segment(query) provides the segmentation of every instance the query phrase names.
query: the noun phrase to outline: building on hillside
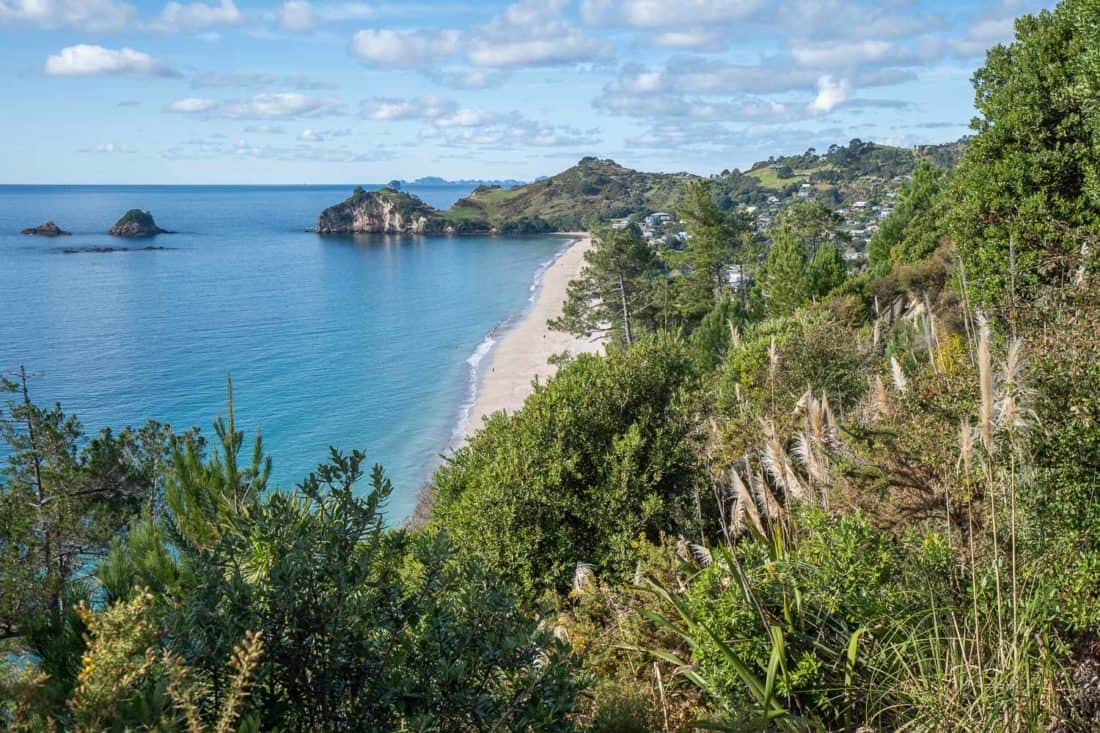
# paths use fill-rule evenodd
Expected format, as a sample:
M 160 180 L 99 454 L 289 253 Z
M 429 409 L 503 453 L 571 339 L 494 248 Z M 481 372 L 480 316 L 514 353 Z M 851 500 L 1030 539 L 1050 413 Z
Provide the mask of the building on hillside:
M 672 222 L 673 218 L 672 214 L 665 212 L 655 212 L 646 216 L 645 221 L 646 225 L 653 227 Z

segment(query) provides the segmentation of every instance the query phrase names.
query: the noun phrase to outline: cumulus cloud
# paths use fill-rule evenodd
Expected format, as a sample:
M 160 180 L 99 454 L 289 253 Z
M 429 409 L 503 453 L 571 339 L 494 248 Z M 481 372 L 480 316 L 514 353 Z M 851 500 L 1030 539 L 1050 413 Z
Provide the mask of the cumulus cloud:
M 215 116 L 233 119 L 287 119 L 322 116 L 328 114 L 336 114 L 341 111 L 339 102 L 334 99 L 288 92 L 259 94 L 245 100 L 219 101 L 202 97 L 189 97 L 175 100 L 166 107 L 170 111 L 185 114 Z
M 498 68 L 519 68 L 558 65 L 590 61 L 609 56 L 613 49 L 603 40 L 586 34 L 564 19 L 565 0 L 521 0 L 510 5 L 487 23 L 467 29 L 415 29 L 411 30 L 365 29 L 355 33 L 351 47 L 352 53 L 365 61 L 382 66 L 408 68 L 423 68 L 458 56 L 474 66 Z
M 727 23 L 747 18 L 765 3 L 760 0 L 582 0 L 580 13 L 584 22 L 595 25 L 624 25 L 639 28 L 657 28 L 695 26 L 719 23 Z
M 846 79 L 836 80 L 830 75 L 824 75 L 817 82 L 817 95 L 810 104 L 810 111 L 816 114 L 827 114 L 849 99 L 851 92 L 850 85 Z
M 456 71 L 436 70 L 426 71 L 428 78 L 440 85 L 456 89 L 476 90 L 493 88 L 500 85 L 508 78 L 508 74 L 503 72 L 488 72 L 484 70 Z
M 191 86 L 195 88 L 225 88 L 238 87 L 245 88 L 268 87 L 278 87 L 299 90 L 321 90 L 334 88 L 333 84 L 301 75 L 282 75 L 258 72 L 204 72 L 191 77 Z
M 454 113 L 457 109 L 457 104 L 450 100 L 433 96 L 422 96 L 411 99 L 386 98 L 378 97 L 364 100 L 361 106 L 362 116 L 368 119 L 378 121 L 419 120 L 434 120 Z
M 196 2 L 182 3 L 173 1 L 166 4 L 159 15 L 149 26 L 154 29 L 165 32 L 192 31 L 223 25 L 236 25 L 243 22 L 244 17 L 233 0 L 220 0 L 215 4 Z
M 363 29 L 354 35 L 351 47 L 352 52 L 363 60 L 383 66 L 410 68 L 424 66 L 451 56 L 459 49 L 463 35 L 457 30 L 430 31 L 426 30 L 400 31 L 389 29 Z
M 0 24 L 29 24 L 47 28 L 66 27 L 95 32 L 114 31 L 127 26 L 137 13 L 132 5 L 116 0 L 0 0 Z
M 256 95 L 249 99 L 225 104 L 221 106 L 221 114 L 230 118 L 274 119 L 315 116 L 339 112 L 339 102 L 334 99 L 289 92 L 283 93 L 268 93 Z
M 187 97 L 174 100 L 167 105 L 167 110 L 170 111 L 185 114 L 202 114 L 209 113 L 217 107 L 217 103 L 214 99 L 195 97 Z
M 288 32 L 299 33 L 307 33 L 316 29 L 318 20 L 314 12 L 313 6 L 306 0 L 285 0 L 276 11 L 276 20 L 280 29 Z
M 322 142 L 333 138 L 344 137 L 351 135 L 351 129 L 316 130 L 311 128 L 306 128 L 298 135 L 298 140 L 304 142 Z
M 176 76 L 177 72 L 166 66 L 148 54 L 129 48 L 111 49 L 96 45 L 81 44 L 64 48 L 47 58 L 44 68 L 46 74 L 60 76 L 130 75 Z

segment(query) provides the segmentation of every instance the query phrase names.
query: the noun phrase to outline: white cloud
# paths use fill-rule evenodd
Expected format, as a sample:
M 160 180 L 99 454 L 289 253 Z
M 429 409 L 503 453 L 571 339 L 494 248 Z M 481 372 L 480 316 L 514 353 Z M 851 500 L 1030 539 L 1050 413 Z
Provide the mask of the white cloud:
M 682 49 L 688 49 L 698 51 L 721 51 L 726 49 L 728 45 L 725 35 L 718 29 L 687 29 L 683 30 L 672 30 L 655 33 L 651 40 L 654 45 L 667 48 Z
M 47 28 L 66 27 L 95 32 L 120 30 L 131 22 L 136 13 L 134 6 L 115 0 L 0 0 L 0 25 L 22 23 L 31 24 Z
M 97 145 L 91 148 L 82 148 L 77 152 L 87 152 L 111 154 L 120 153 L 132 153 L 137 152 L 133 146 L 123 143 L 106 142 Z
M 454 30 L 428 31 L 429 30 L 397 31 L 389 29 L 366 29 L 357 32 L 353 38 L 351 48 L 353 53 L 363 59 L 383 66 L 408 68 L 424 66 L 452 55 L 460 48 L 461 32 Z
M 637 28 L 658 28 L 692 26 L 731 22 L 747 18 L 762 5 L 761 0 L 620 0 L 584 0 L 581 4 L 581 17 L 587 23 L 595 25 L 625 25 Z
M 351 129 L 316 130 L 308 127 L 299 134 L 298 140 L 302 142 L 322 142 L 334 138 L 343 137 L 351 135 Z
M 153 29 L 166 32 L 193 31 L 220 25 L 237 25 L 244 21 L 244 17 L 235 4 L 234 0 L 219 0 L 218 4 L 209 4 L 202 2 L 179 3 L 174 1 L 166 4 L 157 18 L 150 24 Z
M 312 5 L 306 0 L 285 0 L 276 12 L 277 23 L 282 30 L 295 33 L 309 33 L 317 28 L 317 18 Z
M 202 114 L 209 113 L 217 107 L 217 103 L 214 99 L 195 97 L 188 97 L 174 100 L 166 106 L 169 111 L 185 114 Z
M 288 92 L 259 94 L 247 100 L 232 102 L 221 105 L 220 111 L 223 116 L 240 119 L 276 119 L 313 116 L 339 112 L 338 100 Z
M 416 98 L 405 100 L 393 98 L 372 98 L 363 101 L 361 108 L 362 116 L 375 121 L 422 120 L 433 120 L 456 113 L 457 105 L 453 101 L 439 97 L 431 96 L 422 96 Z
M 609 48 L 603 41 L 586 35 L 575 29 L 569 29 L 559 35 L 542 38 L 525 38 L 507 39 L 491 37 L 473 41 L 468 54 L 469 61 L 475 65 L 500 68 L 544 66 L 585 61 L 609 55 Z
M 474 66 L 499 68 L 547 66 L 595 60 L 612 54 L 610 45 L 600 39 L 587 35 L 564 19 L 565 0 L 522 0 L 509 5 L 489 22 L 465 30 L 447 29 L 443 30 L 425 29 L 404 30 L 384 29 L 365 29 L 355 33 L 350 50 L 359 58 L 381 66 L 407 68 L 423 68 L 460 55 Z
M 446 71 L 432 70 L 426 74 L 432 81 L 444 86 L 457 89 L 477 90 L 493 88 L 503 83 L 508 76 L 506 72 L 487 72 L 483 70 L 459 71 Z
M 849 99 L 851 92 L 850 83 L 846 79 L 836 80 L 830 75 L 824 75 L 818 80 L 817 87 L 818 91 L 816 96 L 809 106 L 810 111 L 816 114 L 827 114 Z
M 96 45 L 80 44 L 61 49 L 58 53 L 47 57 L 44 69 L 46 74 L 62 76 L 121 75 L 148 75 L 170 76 L 179 74 L 165 66 L 148 54 L 129 48 L 111 49 Z

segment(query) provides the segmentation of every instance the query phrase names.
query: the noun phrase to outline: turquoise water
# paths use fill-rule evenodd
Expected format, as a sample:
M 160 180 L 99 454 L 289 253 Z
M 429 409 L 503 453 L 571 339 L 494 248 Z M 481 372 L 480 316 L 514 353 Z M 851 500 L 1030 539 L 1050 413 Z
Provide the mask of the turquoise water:
M 365 451 L 370 462 L 381 462 L 397 488 L 391 506 L 394 518 L 406 514 L 439 455 L 451 444 L 472 393 L 472 372 L 492 333 L 528 306 L 535 276 L 564 244 L 561 238 L 493 238 L 323 237 L 306 232 L 322 208 L 344 198 L 352 187 L 0 187 L 0 370 L 9 373 L 23 363 L 35 376 L 31 385 L 36 402 L 59 401 L 89 429 L 141 423 L 152 417 L 180 428 L 198 425 L 210 436 L 213 417 L 224 413 L 226 374 L 232 373 L 237 421 L 250 434 L 259 429 L 274 460 L 273 478 L 281 486 L 293 485 L 326 456 L 329 445 Z M 161 227 L 179 232 L 135 243 L 101 234 L 128 208 L 150 209 Z M 410 190 L 440 208 L 467 193 L 467 189 L 438 187 Z M 19 230 L 48 219 L 75 235 L 46 239 L 18 235 Z M 62 250 L 149 244 L 168 250 L 66 254 Z

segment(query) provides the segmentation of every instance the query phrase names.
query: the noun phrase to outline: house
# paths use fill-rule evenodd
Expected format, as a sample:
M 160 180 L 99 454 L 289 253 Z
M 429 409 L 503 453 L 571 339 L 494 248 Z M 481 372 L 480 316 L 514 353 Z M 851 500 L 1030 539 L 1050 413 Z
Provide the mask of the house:
M 767 198 L 767 204 L 774 206 L 779 204 L 781 200 L 777 197 L 772 195 Z
M 627 227 L 629 223 L 629 219 L 623 218 L 624 219 L 613 220 L 611 223 L 611 228 L 615 230 L 619 230 L 623 229 Z
M 868 201 L 855 201 L 852 206 L 853 209 L 862 211 L 867 209 L 868 205 Z
M 673 218 L 672 214 L 665 212 L 655 212 L 645 217 L 645 223 L 649 226 L 659 226 L 659 225 L 672 222 Z

